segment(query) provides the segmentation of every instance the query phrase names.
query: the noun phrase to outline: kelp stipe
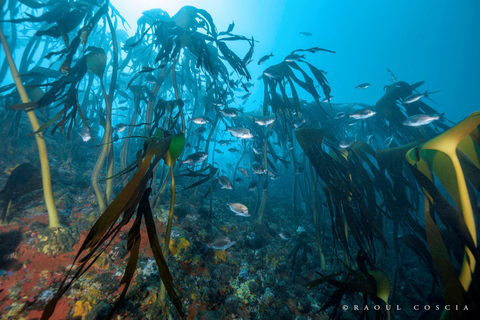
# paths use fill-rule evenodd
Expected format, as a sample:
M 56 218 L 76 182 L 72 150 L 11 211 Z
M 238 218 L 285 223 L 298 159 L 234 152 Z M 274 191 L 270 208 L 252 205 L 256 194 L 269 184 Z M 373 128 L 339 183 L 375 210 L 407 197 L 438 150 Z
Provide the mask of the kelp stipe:
M 163 130 L 157 129 L 155 135 L 146 141 L 146 150 L 143 156 L 139 150 L 138 159 L 138 170 L 119 194 L 101 215 L 92 227 L 77 254 L 72 264 L 72 268 L 67 273 L 53 299 L 49 301 L 45 307 L 41 319 L 45 320 L 51 317 L 59 300 L 65 293 L 95 262 L 101 255 L 112 241 L 119 235 L 120 230 L 124 227 L 134 218 L 133 224 L 128 233 L 127 249 L 131 253 L 126 267 L 125 272 L 120 284 L 125 284 L 120 296 L 107 317 L 111 319 L 125 296 L 135 273 L 138 259 L 141 240 L 140 229 L 144 217 L 147 230 L 149 243 L 157 265 L 162 282 L 180 316 L 184 316 L 182 304 L 174 288 L 172 275 L 169 270 L 157 236 L 154 220 L 149 200 L 151 189 L 148 185 L 151 181 L 154 168 L 165 156 L 169 150 L 172 136 L 165 136 Z
M 441 285 L 446 304 L 457 305 L 468 305 L 473 297 L 467 295 L 473 280 L 473 274 L 477 273 L 477 264 L 479 257 L 477 242 L 477 234 L 473 206 L 477 204 L 472 202 L 469 192 L 469 187 L 479 190 L 479 186 L 476 182 L 480 169 L 480 149 L 478 137 L 478 127 L 480 123 L 480 112 L 475 112 L 455 126 L 427 142 L 409 151 L 406 156 L 413 172 L 425 194 L 425 221 L 428 244 Z M 438 225 L 432 216 L 436 211 L 442 223 L 456 231 L 465 246 L 465 252 L 461 269 L 458 277 Z M 435 175 L 448 192 L 455 204 L 455 209 L 442 196 L 435 185 Z M 445 311 L 444 316 L 448 313 L 455 319 L 461 319 L 466 317 L 464 310 L 453 310 L 449 312 Z

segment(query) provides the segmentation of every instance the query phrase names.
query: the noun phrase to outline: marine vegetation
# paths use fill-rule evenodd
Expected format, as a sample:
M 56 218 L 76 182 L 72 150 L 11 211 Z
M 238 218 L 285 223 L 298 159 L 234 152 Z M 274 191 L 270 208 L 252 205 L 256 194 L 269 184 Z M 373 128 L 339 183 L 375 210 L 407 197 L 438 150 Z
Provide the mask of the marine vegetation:
M 270 50 L 257 54 L 259 38 L 237 34 L 235 22 L 221 27 L 207 10 L 186 5 L 172 16 L 161 8 L 144 11 L 134 32 L 111 1 L 56 0 L 52 1 L 1 1 L 0 36 L 4 58 L 0 66 L 0 148 L 2 169 L 0 199 L 0 312 L 8 319 L 32 318 L 105 319 L 306 319 L 389 319 L 413 317 L 433 319 L 479 319 L 480 300 L 478 226 L 480 179 L 480 112 L 474 112 L 457 123 L 450 121 L 451 111 L 441 112 L 432 107 L 436 92 L 419 79 L 414 84 L 399 80 L 389 68 L 385 74 L 393 80 L 384 86 L 375 104 L 336 102 L 334 81 L 327 74 L 328 56 L 339 57 L 340 51 L 311 43 L 314 34 L 303 30 L 286 55 Z M 356 93 L 371 90 L 376 84 L 368 78 L 350 89 Z M 412 305 L 420 302 L 439 310 L 393 309 L 393 305 Z M 264 100 L 256 102 L 254 89 L 260 89 Z M 346 312 L 355 305 L 359 312 Z M 261 75 L 251 71 L 261 67 Z

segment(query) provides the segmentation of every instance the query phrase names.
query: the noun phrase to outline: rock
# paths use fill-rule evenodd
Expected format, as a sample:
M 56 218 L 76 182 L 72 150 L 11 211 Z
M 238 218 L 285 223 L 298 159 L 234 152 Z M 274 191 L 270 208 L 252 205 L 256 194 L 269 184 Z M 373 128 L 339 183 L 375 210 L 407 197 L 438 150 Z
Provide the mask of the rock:
M 249 283 L 249 289 L 252 294 L 257 294 L 259 290 L 260 287 L 258 283 L 254 281 L 253 281 Z
M 111 308 L 109 304 L 105 301 L 101 301 L 86 315 L 85 320 L 99 320 L 106 319 L 109 313 Z
M 227 297 L 225 301 L 225 310 L 227 314 L 237 313 L 240 305 L 239 299 L 236 297 L 232 295 L 228 297 Z
M 222 274 L 220 270 L 218 269 L 214 269 L 212 272 L 212 278 L 219 280 L 221 278 Z

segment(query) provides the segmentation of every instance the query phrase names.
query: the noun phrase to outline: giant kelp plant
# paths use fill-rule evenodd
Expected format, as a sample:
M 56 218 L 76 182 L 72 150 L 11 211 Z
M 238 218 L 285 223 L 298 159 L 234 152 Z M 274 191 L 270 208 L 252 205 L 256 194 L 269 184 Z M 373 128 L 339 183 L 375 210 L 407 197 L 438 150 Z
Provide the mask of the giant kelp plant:
M 63 298 L 105 260 L 111 247 L 125 241 L 119 291 L 113 294 L 104 317 L 110 319 L 136 297 L 128 294 L 145 258 L 151 253 L 160 283 L 148 287 L 157 313 L 148 316 L 193 316 L 192 309 L 224 309 L 229 314 L 241 314 L 238 306 L 259 307 L 266 319 L 278 316 L 283 305 L 296 298 L 301 302 L 289 306 L 296 314 L 310 315 L 332 308 L 332 318 L 341 318 L 341 305 L 364 304 L 359 318 L 370 318 L 369 305 L 383 305 L 375 314 L 377 318 L 395 318 L 395 311 L 387 306 L 413 299 L 462 307 L 444 311 L 440 318 L 477 319 L 479 300 L 477 231 L 480 166 L 480 115 L 476 112 L 457 124 L 452 124 L 425 102 L 428 97 L 418 91 L 424 81 L 411 84 L 393 79 L 375 105 L 334 103 L 326 73 L 308 61 L 312 55 L 335 54 L 332 50 L 315 47 L 294 50 L 280 61 L 265 68 L 256 86 L 263 86 L 263 102 L 254 110 L 250 90 L 255 84 L 247 67 L 253 60 L 256 39 L 234 33 L 235 22 L 219 33 L 211 15 L 205 10 L 186 5 L 172 16 L 160 9 L 145 10 L 132 37 L 126 33 L 127 22 L 109 1 L 58 0 L 41 2 L 8 0 L 3 3 L 0 36 L 6 59 L 0 68 L 0 79 L 7 79 L 0 90 L 2 105 L 1 135 L 7 137 L 2 148 L 19 148 L 34 135 L 41 171 L 28 162 L 13 168 L 0 195 L 2 224 L 14 219 L 18 202 L 31 203 L 30 193 L 40 188 L 40 171 L 49 226 L 39 233 L 35 246 L 43 253 L 57 257 L 77 246 L 77 253 L 53 291 L 41 298 L 42 320 L 54 317 Z M 64 219 L 55 196 L 55 174 L 73 175 L 78 170 L 88 175 L 84 194 L 89 203 L 77 218 Z M 245 46 L 243 58 L 229 46 L 233 41 Z M 75 306 L 74 316 L 85 316 L 92 308 Z M 311 311 L 316 292 L 322 292 L 317 311 Z M 414 278 L 407 264 L 412 261 L 418 265 Z M 176 313 L 171 313 L 166 297 L 167 293 Z M 259 59 L 259 65 L 270 59 L 270 55 Z M 72 184 L 82 184 L 76 174 Z M 243 179 L 249 179 L 248 188 L 242 185 Z M 310 288 L 306 299 L 303 288 Z M 243 310 L 244 318 L 253 315 Z M 141 241 L 148 237 L 148 247 Z

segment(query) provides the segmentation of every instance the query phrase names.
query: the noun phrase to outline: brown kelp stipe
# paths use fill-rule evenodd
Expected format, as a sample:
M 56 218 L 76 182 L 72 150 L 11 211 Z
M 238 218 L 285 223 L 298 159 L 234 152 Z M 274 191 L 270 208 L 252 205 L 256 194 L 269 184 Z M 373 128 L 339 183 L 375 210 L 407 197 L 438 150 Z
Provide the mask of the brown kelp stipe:
M 149 243 L 159 270 L 160 277 L 172 301 L 180 316 L 184 315 L 181 302 L 174 289 L 172 276 L 169 270 L 157 236 L 154 219 L 150 206 L 149 197 L 151 190 L 148 186 L 153 176 L 153 170 L 160 160 L 165 158 L 170 148 L 177 150 L 171 143 L 173 136 L 165 136 L 164 130 L 158 129 L 153 137 L 147 140 L 146 144 L 147 148 L 144 154 L 139 151 L 138 170 L 119 194 L 101 215 L 92 227 L 77 254 L 72 264 L 54 297 L 45 307 L 41 320 L 47 320 L 53 315 L 56 305 L 65 292 L 90 268 L 101 255 L 112 241 L 119 235 L 120 230 L 128 224 L 134 218 L 133 224 L 129 231 L 127 248 L 130 253 L 130 257 L 120 284 L 125 284 L 119 298 L 108 315 L 108 319 L 111 319 L 125 296 L 135 273 L 141 240 L 140 230 L 143 217 L 147 230 Z

